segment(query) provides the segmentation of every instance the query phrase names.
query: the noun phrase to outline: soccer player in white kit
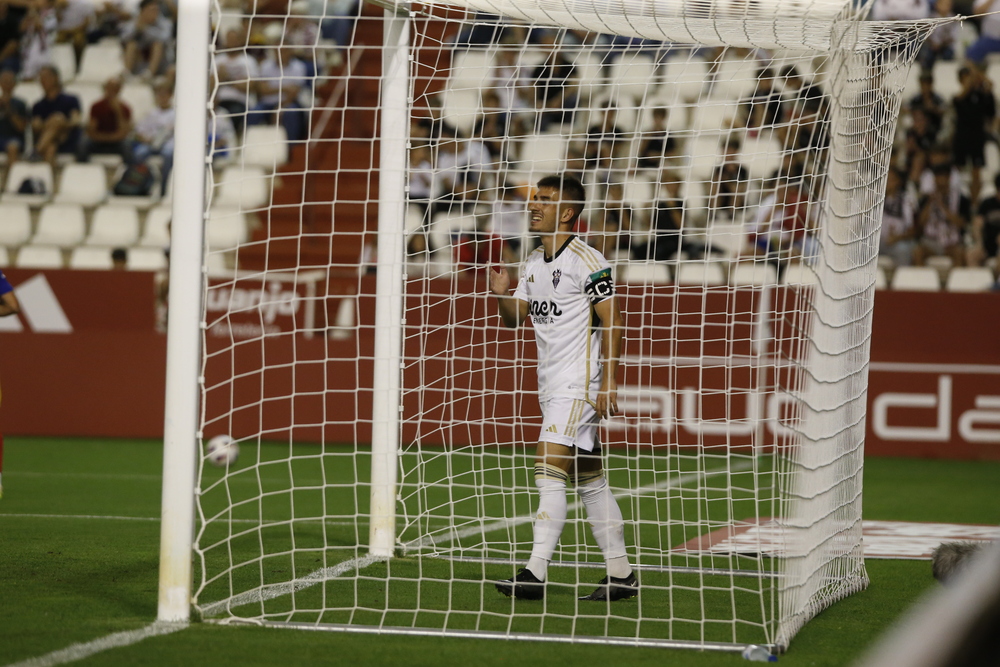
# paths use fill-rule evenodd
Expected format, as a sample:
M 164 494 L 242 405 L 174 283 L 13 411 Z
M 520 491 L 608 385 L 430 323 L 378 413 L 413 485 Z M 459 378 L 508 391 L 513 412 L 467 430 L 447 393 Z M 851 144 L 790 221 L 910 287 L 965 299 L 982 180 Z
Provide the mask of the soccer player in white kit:
M 584 187 L 575 177 L 554 175 L 541 179 L 527 208 L 530 214 L 529 230 L 539 236 L 542 244 L 524 262 L 516 290 L 509 294 L 511 280 L 505 268 L 490 271 L 490 290 L 497 299 L 500 317 L 506 326 L 514 329 L 531 316 L 538 350 L 538 383 L 543 422 L 537 445 L 534 473 L 540 501 L 533 526 L 533 549 L 527 565 L 512 578 L 495 584 L 500 593 L 520 599 L 543 599 L 548 567 L 567 518 L 567 484 L 573 482 L 585 506 L 595 538 L 605 557 L 608 574 L 584 600 L 619 600 L 637 596 L 639 586 L 626 555 L 622 514 L 603 473 L 599 437 L 599 421 L 618 412 L 616 375 L 621 349 L 624 324 L 615 292 L 610 265 L 602 254 L 574 235 L 572 231 L 585 203 Z

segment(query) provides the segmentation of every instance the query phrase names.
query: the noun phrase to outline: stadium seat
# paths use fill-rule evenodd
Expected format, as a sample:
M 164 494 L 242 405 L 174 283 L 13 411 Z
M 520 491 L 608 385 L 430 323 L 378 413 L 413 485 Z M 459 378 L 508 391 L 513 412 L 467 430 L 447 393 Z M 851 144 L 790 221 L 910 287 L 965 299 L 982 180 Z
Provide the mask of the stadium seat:
M 756 75 L 759 66 L 754 59 L 725 59 L 719 65 L 718 74 L 715 84 L 712 88 L 712 97 L 719 99 L 726 99 L 734 101 L 738 101 L 753 95 L 757 87 Z
M 172 214 L 172 209 L 168 206 L 161 206 L 150 209 L 147 214 L 143 233 L 139 243 L 140 246 L 163 249 L 168 246 L 170 241 L 168 227 Z
M 559 172 L 565 162 L 568 141 L 566 136 L 555 134 L 541 134 L 526 137 L 521 140 L 520 153 L 520 168 L 525 171 L 530 171 L 532 175 L 532 182 L 537 180 L 541 175 Z
M 31 215 L 28 206 L 24 204 L 8 203 L 0 203 L 0 241 L 0 246 L 19 246 L 27 243 L 31 235 Z
M 267 204 L 270 199 L 272 183 L 272 177 L 259 167 L 245 167 L 238 165 L 226 167 L 216 184 L 216 194 L 212 201 L 215 205 L 236 207 L 245 210 L 259 208 Z
M 464 231 L 473 231 L 476 227 L 476 216 L 470 215 L 447 213 L 435 215 L 429 227 L 428 234 L 430 246 L 436 250 L 451 249 L 453 241 L 453 237 Z M 448 250 L 449 258 L 452 251 Z
M 474 125 L 479 115 L 480 101 L 480 93 L 478 89 L 450 89 L 443 92 L 442 107 L 442 118 L 456 129 L 467 136 L 471 134 Z
M 143 196 L 129 196 L 115 195 L 112 190 L 105 203 L 133 207 L 140 210 L 144 210 L 154 206 L 161 201 L 159 177 L 159 173 L 156 169 L 152 169 L 156 175 L 155 181 L 149 195 Z M 112 179 L 112 183 L 117 183 L 121 178 L 126 168 L 125 165 L 119 165 Z M 173 172 L 172 170 L 168 184 L 168 194 L 172 180 Z
M 62 82 L 65 83 L 71 82 L 76 77 L 77 69 L 77 64 L 76 53 L 72 44 L 66 43 L 58 43 L 50 46 L 48 55 L 50 62 L 55 66 L 59 73 Z
M 12 95 L 22 100 L 26 103 L 29 113 L 35 103 L 42 99 L 44 92 L 40 84 L 36 81 L 23 81 L 16 84 Z
M 137 243 L 139 236 L 139 221 L 138 212 L 133 207 L 106 205 L 98 208 L 94 213 L 89 234 L 85 242 L 86 245 L 93 246 L 127 247 Z
M 32 245 L 48 245 L 66 248 L 76 246 L 84 240 L 86 228 L 84 212 L 81 206 L 70 204 L 49 204 L 42 209 L 38 222 L 36 233 L 32 240 Z
M 676 283 L 680 286 L 720 286 L 726 284 L 724 273 L 720 264 L 701 261 L 685 261 L 678 264 L 676 271 Z
M 10 254 L 6 246 L 0 245 L 0 266 L 10 266 Z
M 696 136 L 687 146 L 690 157 L 690 167 L 692 179 L 709 182 L 715 169 L 722 161 L 722 150 L 720 146 L 720 137 L 716 135 Z
M 781 144 L 767 132 L 755 138 L 746 138 L 743 143 L 740 160 L 750 173 L 752 178 L 767 178 L 781 167 L 783 151 Z
M 59 269 L 63 267 L 63 256 L 60 248 L 51 246 L 38 246 L 31 245 L 24 246 L 18 251 L 16 259 L 15 266 L 19 268 L 46 269 Z
M 662 263 L 650 262 L 629 262 L 618 265 L 617 282 L 640 285 L 664 285 L 670 283 L 670 274 L 668 266 Z
M 76 96 L 79 100 L 83 122 L 86 123 L 89 118 L 90 109 L 94 103 L 103 97 L 103 86 L 99 83 L 89 83 L 78 80 L 65 86 L 65 93 Z M 110 78 L 111 74 L 106 74 L 105 79 Z
M 916 291 L 939 291 L 941 287 L 940 275 L 936 269 L 929 267 L 919 267 L 905 266 L 897 268 L 893 276 L 891 285 L 893 290 Z
M 782 277 L 783 284 L 788 285 L 814 285 L 818 284 L 818 278 L 815 272 L 808 265 L 800 263 L 794 263 L 787 266 Z
M 121 98 L 130 108 L 132 113 L 132 119 L 134 123 L 141 119 L 156 107 L 154 92 L 152 86 L 147 83 L 140 81 L 133 81 L 127 83 L 122 87 Z
M 730 284 L 736 286 L 753 286 L 760 287 L 777 284 L 777 270 L 773 264 L 762 262 L 739 262 L 734 267 L 730 275 Z
M 462 89 L 478 91 L 491 80 L 493 64 L 493 52 L 480 49 L 469 49 L 454 52 L 451 72 L 447 85 L 447 89 Z
M 101 270 L 108 270 L 112 268 L 111 248 L 105 247 L 101 247 L 82 246 L 74 249 L 70 255 L 69 268 L 74 269 Z
M 23 203 L 29 205 L 40 205 L 48 201 L 52 196 L 54 181 L 52 168 L 47 162 L 35 163 L 19 161 L 10 166 L 7 176 L 5 192 L 2 197 L 2 201 Z M 27 178 L 38 179 L 44 189 L 44 194 L 21 194 L 17 192 Z
M 628 102 L 627 98 L 630 97 L 637 101 L 642 100 L 644 96 L 654 91 L 658 82 L 655 75 L 656 65 L 651 57 L 634 51 L 627 51 L 612 65 L 610 79 L 612 86 L 617 86 L 619 104 L 624 104 Z
M 746 233 L 744 227 L 740 224 L 726 224 L 716 223 L 707 228 L 705 242 L 725 252 L 728 257 L 737 257 L 745 244 Z
M 103 42 L 98 44 L 89 45 L 83 52 L 76 81 L 101 84 L 113 76 L 122 74 L 125 68 L 122 47 L 120 43 Z
M 699 98 L 704 88 L 709 66 L 704 60 L 682 56 L 668 60 L 664 67 L 664 77 L 666 85 L 676 91 L 677 99 L 682 100 L 690 98 Z
M 75 163 L 66 166 L 63 170 L 59 180 L 59 186 L 58 191 L 53 201 L 60 204 L 77 204 L 87 207 L 95 206 L 106 200 L 108 193 L 106 171 L 102 165 L 97 164 Z
M 958 267 L 951 270 L 947 277 L 946 290 L 950 292 L 979 292 L 990 291 L 995 283 L 992 271 L 984 267 Z
M 235 208 L 218 207 L 210 209 L 207 222 L 206 241 L 209 248 L 214 251 L 231 250 L 247 240 L 248 233 L 245 215 Z
M 288 161 L 289 150 L 286 132 L 280 125 L 259 125 L 247 127 L 242 154 L 242 164 L 252 166 L 258 166 L 270 171 L 274 170 Z
M 140 247 L 133 247 L 128 249 L 127 262 L 127 266 L 128 270 L 139 271 L 156 271 L 165 270 L 168 265 L 166 255 L 163 249 Z

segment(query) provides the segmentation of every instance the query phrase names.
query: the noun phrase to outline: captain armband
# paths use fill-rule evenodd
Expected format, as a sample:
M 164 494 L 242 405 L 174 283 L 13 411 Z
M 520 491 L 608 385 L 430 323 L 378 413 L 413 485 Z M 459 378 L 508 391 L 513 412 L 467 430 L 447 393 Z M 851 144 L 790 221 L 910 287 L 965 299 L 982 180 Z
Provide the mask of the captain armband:
M 614 283 L 611 270 L 610 268 L 605 268 L 591 274 L 588 278 L 585 287 L 585 292 L 589 297 L 592 304 L 596 304 L 610 297 L 614 296 Z

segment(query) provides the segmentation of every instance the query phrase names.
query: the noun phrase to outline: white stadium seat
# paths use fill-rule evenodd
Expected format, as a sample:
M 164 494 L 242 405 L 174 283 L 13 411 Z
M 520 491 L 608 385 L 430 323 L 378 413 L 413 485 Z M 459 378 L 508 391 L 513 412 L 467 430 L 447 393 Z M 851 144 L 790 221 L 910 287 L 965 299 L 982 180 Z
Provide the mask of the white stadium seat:
M 155 96 L 152 86 L 147 83 L 139 81 L 125 83 L 122 88 L 121 95 L 121 99 L 130 107 L 132 115 L 132 119 L 134 123 L 141 119 L 156 107 Z
M 958 267 L 951 270 L 946 283 L 946 290 L 952 292 L 982 292 L 991 290 L 995 283 L 993 273 L 989 268 L 981 267 Z
M 18 251 L 15 266 L 19 268 L 46 269 L 58 269 L 63 267 L 63 258 L 61 248 L 50 246 L 30 246 L 24 246 Z
M 66 43 L 58 43 L 49 46 L 49 59 L 59 72 L 62 83 L 67 83 L 71 81 L 76 77 L 77 67 L 76 53 L 72 44 Z
M 105 200 L 108 194 L 107 181 L 105 168 L 98 164 L 74 163 L 66 166 L 63 170 L 59 180 L 59 189 L 54 199 L 54 203 L 67 204 L 78 204 L 85 207 L 96 206 Z
M 32 240 L 32 244 L 57 246 L 66 248 L 78 245 L 83 241 L 86 229 L 85 216 L 81 206 L 69 204 L 49 204 L 42 209 L 38 222 L 36 233 Z
M 10 254 L 6 246 L 0 245 L 0 266 L 8 266 L 11 264 L 10 259 Z
M 170 240 L 168 227 L 172 214 L 172 209 L 168 206 L 160 206 L 149 210 L 146 219 L 142 236 L 139 243 L 141 247 L 163 248 L 168 247 Z
M 89 235 L 85 241 L 86 245 L 97 246 L 125 247 L 133 245 L 139 240 L 139 220 L 138 213 L 135 208 L 123 206 L 106 205 L 98 208 L 94 213 Z
M 244 165 L 259 166 L 271 172 L 288 161 L 289 150 L 286 132 L 280 125 L 260 125 L 247 127 L 242 153 L 242 161 Z
M 889 285 L 887 278 L 885 269 L 881 267 L 878 267 L 876 272 L 875 287 L 876 290 L 884 290 L 888 289 Z
M 629 262 L 618 265 L 617 281 L 625 284 L 648 285 L 664 285 L 670 283 L 670 275 L 668 266 L 662 263 L 652 262 Z
M 89 119 L 89 115 L 92 105 L 97 101 L 103 97 L 103 84 L 82 82 L 78 80 L 65 86 L 65 92 L 78 98 L 80 103 L 81 115 L 85 123 Z M 109 73 L 105 78 L 111 78 Z
M 220 207 L 210 209 L 209 216 L 207 221 L 206 238 L 207 244 L 210 249 L 216 251 L 235 249 L 238 245 L 245 242 L 248 237 L 247 225 L 245 215 L 237 209 Z
M 266 205 L 270 198 L 272 183 L 272 177 L 259 167 L 245 167 L 238 165 L 232 165 L 225 169 L 216 184 L 217 192 L 212 204 L 237 207 L 243 210 L 259 208 Z
M 18 202 L 30 205 L 39 205 L 49 200 L 52 195 L 54 183 L 52 168 L 47 162 L 34 163 L 19 161 L 9 167 L 5 189 L 2 200 L 6 202 Z M 44 189 L 44 194 L 19 194 L 18 191 L 24 181 L 29 178 L 36 179 L 41 182 Z
M 14 203 L 0 203 L 0 241 L 0 246 L 19 246 L 27 243 L 31 235 L 31 214 L 27 205 Z
M 722 267 L 717 263 L 710 263 L 702 261 L 683 261 L 678 264 L 676 272 L 676 283 L 680 286 L 718 286 L 725 285 L 725 276 Z
M 143 271 L 157 271 L 166 269 L 168 264 L 166 256 L 163 249 L 139 247 L 128 248 L 127 263 L 128 270 Z
M 919 267 L 906 266 L 897 268 L 892 278 L 892 289 L 908 291 L 939 291 L 941 287 L 940 276 L 936 269 L 929 267 Z
M 428 237 L 431 247 L 436 250 L 443 251 L 447 250 L 450 258 L 453 237 L 462 232 L 474 231 L 476 227 L 476 217 L 472 215 L 444 213 L 435 216 L 429 226 Z
M 71 254 L 69 264 L 69 268 L 76 269 L 99 270 L 108 270 L 112 268 L 112 262 L 111 255 L 112 249 L 107 247 L 100 247 L 82 246 L 74 249 Z
M 16 84 L 13 92 L 13 96 L 20 99 L 26 103 L 30 115 L 33 105 L 44 97 L 44 91 L 41 86 L 37 81 L 23 81 Z
M 122 48 L 120 43 L 105 43 L 88 45 L 83 53 L 76 81 L 81 81 L 100 84 L 112 77 L 123 73 L 125 68 Z
M 786 285 L 814 285 L 818 284 L 818 278 L 813 270 L 807 265 L 800 263 L 794 263 L 787 266 L 783 275 L 783 283 Z
M 746 232 L 742 224 L 724 224 L 717 222 L 707 228 L 705 242 L 724 252 L 729 257 L 737 257 L 745 244 L 746 236 Z
M 777 282 L 777 270 L 773 264 L 762 262 L 739 262 L 734 266 L 730 276 L 730 283 L 735 286 L 753 286 L 762 287 L 768 285 L 775 285 Z

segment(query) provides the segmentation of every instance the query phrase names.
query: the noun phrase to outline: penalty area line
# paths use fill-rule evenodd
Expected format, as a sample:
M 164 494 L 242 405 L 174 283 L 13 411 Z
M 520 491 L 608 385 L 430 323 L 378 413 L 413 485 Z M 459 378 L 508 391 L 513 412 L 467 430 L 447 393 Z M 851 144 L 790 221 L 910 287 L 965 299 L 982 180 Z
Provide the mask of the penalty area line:
M 119 632 L 87 642 L 78 643 L 45 655 L 10 664 L 6 667 L 51 667 L 76 661 L 110 649 L 132 645 L 151 637 L 166 635 L 188 628 L 188 622 L 167 622 L 157 621 L 141 629 Z

